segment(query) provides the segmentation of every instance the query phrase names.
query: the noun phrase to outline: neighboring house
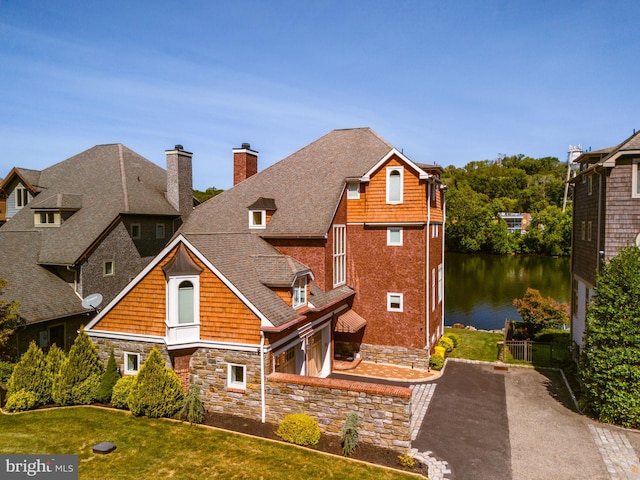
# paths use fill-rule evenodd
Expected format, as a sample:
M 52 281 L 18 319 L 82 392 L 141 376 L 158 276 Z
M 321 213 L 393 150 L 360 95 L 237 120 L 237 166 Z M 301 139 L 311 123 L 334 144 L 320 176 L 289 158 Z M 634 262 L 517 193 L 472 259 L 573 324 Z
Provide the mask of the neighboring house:
M 234 187 L 198 206 L 170 243 L 86 328 L 105 361 L 112 350 L 124 373 L 135 373 L 155 345 L 184 381 L 200 385 L 207 408 L 265 419 L 265 411 L 280 390 L 268 387 L 267 379 L 279 374 L 309 377 L 326 377 L 331 374 L 334 358 L 366 360 L 427 368 L 429 354 L 443 333 L 444 271 L 444 188 L 440 181 L 441 167 L 415 163 L 367 128 L 335 130 L 261 172 L 257 169 L 258 153 L 245 144 L 234 151 Z
M 640 171 L 638 165 L 640 161 L 640 132 L 634 134 L 617 146 L 583 153 L 576 161 L 579 165 L 579 172 L 571 181 L 573 188 L 573 230 L 571 267 L 572 287 L 571 322 L 572 338 L 577 345 L 581 346 L 584 333 L 587 306 L 596 286 L 596 277 L 605 262 L 616 256 L 620 248 L 631 245 L 640 245 Z
M 506 222 L 508 229 L 508 233 L 518 233 L 522 235 L 526 235 L 526 230 L 529 225 L 531 221 L 531 215 L 528 213 L 500 212 L 498 215 Z
M 45 349 L 54 343 L 63 348 L 69 348 L 80 326 L 88 323 L 95 314 L 94 310 L 82 308 L 82 298 L 97 292 L 103 296 L 102 308 L 163 249 L 181 223 L 181 216 L 186 218 L 193 209 L 193 197 L 191 187 L 191 154 L 182 150 L 180 146 L 167 152 L 168 172 L 122 145 L 115 144 L 96 146 L 41 171 L 13 168 L 0 184 L 6 200 L 6 221 L 0 229 L 0 277 L 8 282 L 3 294 L 3 300 L 20 302 L 19 312 L 24 324 L 16 333 L 7 346 L 8 353 L 21 354 L 32 339 Z

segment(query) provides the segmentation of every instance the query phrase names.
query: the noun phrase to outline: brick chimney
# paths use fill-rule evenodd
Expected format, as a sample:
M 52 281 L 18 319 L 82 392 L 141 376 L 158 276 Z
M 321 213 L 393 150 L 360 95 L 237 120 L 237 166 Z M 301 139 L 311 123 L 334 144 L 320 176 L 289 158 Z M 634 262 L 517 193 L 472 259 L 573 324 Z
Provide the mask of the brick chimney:
M 258 169 L 258 152 L 250 149 L 250 143 L 243 143 L 241 148 L 233 148 L 234 166 L 234 186 L 257 173 Z
M 185 151 L 182 145 L 176 145 L 173 150 L 166 150 L 167 166 L 167 199 L 172 206 L 181 213 L 183 222 L 193 210 L 192 160 L 192 153 Z

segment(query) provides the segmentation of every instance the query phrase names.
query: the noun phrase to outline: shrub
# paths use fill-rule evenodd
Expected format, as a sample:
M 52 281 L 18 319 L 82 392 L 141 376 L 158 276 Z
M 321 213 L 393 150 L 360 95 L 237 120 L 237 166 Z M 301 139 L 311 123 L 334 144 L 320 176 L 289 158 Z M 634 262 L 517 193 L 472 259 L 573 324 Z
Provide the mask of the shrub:
M 454 348 L 457 348 L 460 342 L 460 336 L 455 333 L 449 333 L 445 334 L 445 337 L 450 339 L 453 342 Z
M 33 342 L 31 342 L 28 349 L 22 356 L 16 365 L 10 378 L 7 385 L 7 400 L 10 400 L 12 395 L 23 390 L 28 392 L 32 392 L 35 396 L 35 400 L 32 408 L 36 406 L 44 405 L 50 402 L 51 398 L 52 380 L 47 368 L 45 356 L 41 349 Z M 20 404 L 24 404 L 23 399 Z
M 287 442 L 302 446 L 317 445 L 321 435 L 319 427 L 316 421 L 307 414 L 298 413 L 296 414 L 290 414 L 284 417 L 279 426 L 275 434 Z
M 53 383 L 53 401 L 59 405 L 88 404 L 94 401 L 103 371 L 103 365 L 98 356 L 97 351 L 91 340 L 82 328 L 80 333 L 76 338 L 67 358 L 62 363 L 60 370 Z
M 526 330 L 531 338 L 540 331 L 546 328 L 560 328 L 569 324 L 568 305 L 559 303 L 550 297 L 544 298 L 537 289 L 527 288 L 523 299 L 514 299 L 512 302 L 522 319 Z
M 358 429 L 359 418 L 356 412 L 349 412 L 346 417 L 346 420 L 342 429 L 342 448 L 345 456 L 350 456 L 356 449 L 359 438 Z
M 113 351 L 112 351 L 108 360 L 106 370 L 102 377 L 100 384 L 97 391 L 96 398 L 97 401 L 103 403 L 109 403 L 111 399 L 113 387 L 121 377 L 120 373 L 117 367 Z
M 51 377 L 53 383 L 53 380 L 60 371 L 62 365 L 66 359 L 66 355 L 63 350 L 57 347 L 55 343 L 50 347 L 45 360 L 46 360 L 47 368 Z
M 437 346 L 434 349 L 434 354 L 440 356 L 445 357 L 446 349 L 445 347 Z
M 18 391 L 13 393 L 8 399 L 5 405 L 5 409 L 9 411 L 21 411 L 33 409 L 37 406 L 38 398 L 36 393 L 25 389 L 22 389 Z
M 15 364 L 7 362 L 0 361 L 0 385 L 3 385 L 7 383 L 12 373 L 15 366 Z
M 448 353 L 452 351 L 454 347 L 454 342 L 449 338 L 443 336 L 439 341 L 438 346 L 441 347 L 445 348 L 446 352 Z
M 199 385 L 191 384 L 185 396 L 182 408 L 178 413 L 178 418 L 182 420 L 187 421 L 192 424 L 195 423 L 201 424 L 204 420 L 205 413 L 204 406 L 200 398 L 200 389 Z
M 429 363 L 430 367 L 436 370 L 440 370 L 444 367 L 445 357 L 439 354 L 433 354 L 430 356 Z
M 137 416 L 144 415 L 153 418 L 173 416 L 180 408 L 184 397 L 180 380 L 174 371 L 167 368 L 165 362 L 157 348 L 154 347 L 149 356 L 134 378 L 128 400 L 129 407 L 132 413 Z
M 410 468 L 414 468 L 416 464 L 414 459 L 409 453 L 405 453 L 405 454 L 398 456 L 399 461 L 402 466 Z
M 126 376 L 119 379 L 114 386 L 112 390 L 111 403 L 114 407 L 122 409 L 129 409 L 128 398 L 130 394 L 131 388 L 134 378 L 133 376 Z

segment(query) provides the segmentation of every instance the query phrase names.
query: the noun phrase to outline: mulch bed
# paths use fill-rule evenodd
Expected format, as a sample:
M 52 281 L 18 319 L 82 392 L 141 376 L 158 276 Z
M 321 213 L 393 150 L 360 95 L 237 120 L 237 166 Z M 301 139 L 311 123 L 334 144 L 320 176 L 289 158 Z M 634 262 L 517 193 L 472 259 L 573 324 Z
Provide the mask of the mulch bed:
M 275 433 L 277 425 L 270 423 L 263 423 L 259 421 L 234 415 L 208 412 L 203 424 L 223 429 L 259 437 L 281 441 Z M 377 465 L 420 474 L 427 475 L 427 466 L 417 465 L 413 468 L 403 467 L 398 459 L 399 453 L 389 449 L 377 446 L 361 441 L 353 454 L 349 458 L 358 460 Z M 340 436 L 322 434 L 319 444 L 312 448 L 317 451 L 343 456 Z

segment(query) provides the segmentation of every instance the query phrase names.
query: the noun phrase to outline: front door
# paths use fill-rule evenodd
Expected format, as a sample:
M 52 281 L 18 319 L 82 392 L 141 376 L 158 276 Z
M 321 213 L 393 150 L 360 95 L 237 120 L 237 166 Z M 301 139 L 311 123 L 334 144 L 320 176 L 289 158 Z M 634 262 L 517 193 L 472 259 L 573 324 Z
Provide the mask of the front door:
M 309 338 L 308 349 L 308 376 L 318 377 L 322 371 L 323 363 L 322 358 L 322 332 L 320 331 Z

